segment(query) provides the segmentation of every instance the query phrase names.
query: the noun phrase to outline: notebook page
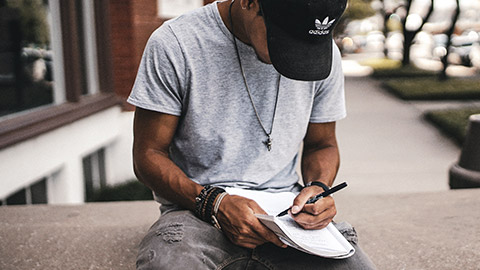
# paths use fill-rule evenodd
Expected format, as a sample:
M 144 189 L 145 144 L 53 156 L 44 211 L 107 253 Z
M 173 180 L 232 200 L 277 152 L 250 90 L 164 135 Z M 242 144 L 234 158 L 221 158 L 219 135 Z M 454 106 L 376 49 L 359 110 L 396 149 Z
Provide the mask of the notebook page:
M 225 191 L 231 195 L 236 195 L 248 198 L 254 200 L 267 214 L 272 215 L 276 215 L 282 211 L 290 207 L 293 203 L 293 201 L 296 196 L 293 192 L 284 192 L 274 193 L 262 191 L 250 190 L 235 188 L 227 187 Z
M 340 254 L 344 254 L 349 251 L 342 244 L 331 232 L 333 224 L 331 222 L 326 228 L 319 230 L 306 230 L 299 226 L 292 218 L 288 216 L 282 217 L 277 219 L 281 228 L 288 233 L 288 235 L 293 241 L 297 243 L 301 243 L 301 246 L 306 246 L 312 249 L 323 251 L 329 251 Z M 333 230 L 337 230 L 334 227 Z

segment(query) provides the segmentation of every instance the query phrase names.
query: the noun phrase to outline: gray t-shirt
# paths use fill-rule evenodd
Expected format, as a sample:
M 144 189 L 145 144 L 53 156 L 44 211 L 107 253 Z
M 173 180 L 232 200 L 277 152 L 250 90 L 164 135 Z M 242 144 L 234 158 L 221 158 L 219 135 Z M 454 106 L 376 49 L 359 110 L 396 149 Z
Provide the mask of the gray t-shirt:
M 256 116 L 245 86 L 236 54 L 232 35 L 222 21 L 215 2 L 166 22 L 152 34 L 145 49 L 134 86 L 128 102 L 138 107 L 181 117 L 170 148 L 170 158 L 196 183 L 276 191 L 290 190 L 299 179 L 296 170 L 299 149 L 306 133 L 309 122 L 318 123 L 335 121 L 345 117 L 344 81 L 339 50 L 334 46 L 334 62 L 330 76 L 322 81 L 313 82 L 297 81 L 281 76 L 277 109 L 272 132 L 273 145 L 270 152 L 264 143 L 267 138 Z M 279 74 L 271 65 L 259 62 L 253 48 L 237 40 L 241 60 L 257 111 L 267 131 L 271 129 Z

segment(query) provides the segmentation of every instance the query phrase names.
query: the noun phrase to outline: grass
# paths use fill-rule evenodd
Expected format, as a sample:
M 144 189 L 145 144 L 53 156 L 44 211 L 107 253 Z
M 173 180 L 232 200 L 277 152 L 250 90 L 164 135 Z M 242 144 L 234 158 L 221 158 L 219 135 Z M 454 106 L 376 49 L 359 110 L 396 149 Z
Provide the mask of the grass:
M 384 87 L 389 91 L 400 98 L 406 100 L 463 100 L 480 99 L 480 79 L 463 79 L 453 78 L 443 81 L 436 80 L 435 78 L 425 78 L 391 79 L 383 83 Z
M 98 191 L 94 195 L 89 201 L 97 202 L 106 201 L 122 201 L 145 200 L 152 200 L 153 198 L 152 191 L 145 186 L 137 180 L 132 180 L 127 182 L 112 186 L 109 186 Z
M 464 142 L 466 137 L 468 124 L 469 124 L 469 116 L 473 114 L 480 114 L 480 107 L 466 107 L 468 108 L 455 109 L 451 109 L 430 111 L 425 114 L 425 118 L 436 126 L 440 130 L 449 137 L 451 137 L 457 144 L 461 146 Z

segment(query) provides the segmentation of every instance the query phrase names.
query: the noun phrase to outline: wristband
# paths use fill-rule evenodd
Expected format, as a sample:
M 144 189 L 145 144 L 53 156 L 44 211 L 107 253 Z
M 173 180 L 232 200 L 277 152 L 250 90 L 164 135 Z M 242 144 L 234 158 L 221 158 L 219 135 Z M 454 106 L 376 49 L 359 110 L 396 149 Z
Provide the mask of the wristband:
M 305 187 L 309 187 L 313 185 L 322 187 L 324 191 L 328 191 L 330 189 L 327 185 L 322 182 L 318 181 L 314 181 L 307 183 Z
M 212 223 L 217 229 L 221 230 L 221 227 L 216 217 L 221 202 L 226 195 L 228 195 L 228 193 L 227 192 L 223 192 L 219 194 L 217 199 L 216 199 L 213 212 L 211 218 Z
M 206 201 L 208 194 L 213 188 L 212 186 L 206 185 L 201 191 L 199 195 L 195 198 L 195 210 L 194 212 L 197 217 L 203 220 L 203 214 L 202 214 Z
M 215 208 L 214 204 L 215 200 L 219 194 L 225 193 L 225 190 L 221 188 L 215 187 L 208 185 L 206 185 L 195 199 L 195 210 L 194 212 L 197 217 L 206 222 L 207 222 L 217 226 L 218 222 L 214 216 Z M 221 202 L 218 202 L 218 206 L 219 204 Z M 218 207 L 217 210 L 218 212 Z

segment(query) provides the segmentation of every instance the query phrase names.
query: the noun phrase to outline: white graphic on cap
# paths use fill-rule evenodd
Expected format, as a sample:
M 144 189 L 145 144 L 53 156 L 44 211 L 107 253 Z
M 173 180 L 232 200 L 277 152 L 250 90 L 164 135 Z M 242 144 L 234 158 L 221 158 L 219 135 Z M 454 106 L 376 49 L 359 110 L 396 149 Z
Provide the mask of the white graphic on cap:
M 311 30 L 310 29 L 309 34 L 314 35 L 328 35 L 330 32 L 329 28 L 332 26 L 336 19 L 329 21 L 329 17 L 328 16 L 322 21 L 321 21 L 318 19 L 315 20 L 315 25 L 317 29 L 318 30 Z

